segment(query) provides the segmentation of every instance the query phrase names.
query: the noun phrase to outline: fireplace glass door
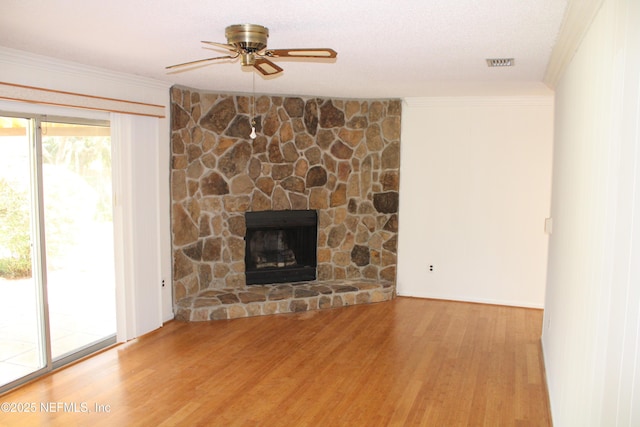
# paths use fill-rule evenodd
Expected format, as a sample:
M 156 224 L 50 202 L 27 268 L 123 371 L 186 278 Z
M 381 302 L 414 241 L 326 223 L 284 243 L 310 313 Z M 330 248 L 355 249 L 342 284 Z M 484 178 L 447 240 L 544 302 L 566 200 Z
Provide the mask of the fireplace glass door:
M 247 285 L 306 281 L 315 280 L 316 276 L 317 256 L 317 211 L 301 210 L 303 211 L 279 211 L 249 212 L 245 214 L 246 225 L 245 272 Z

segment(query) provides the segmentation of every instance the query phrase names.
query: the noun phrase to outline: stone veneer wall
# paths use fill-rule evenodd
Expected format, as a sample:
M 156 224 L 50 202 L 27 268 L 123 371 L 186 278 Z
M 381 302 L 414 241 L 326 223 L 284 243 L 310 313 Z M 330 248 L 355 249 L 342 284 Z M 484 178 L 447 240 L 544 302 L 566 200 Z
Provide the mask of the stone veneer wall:
M 172 205 L 173 285 L 175 302 L 208 290 L 245 287 L 244 267 L 245 231 L 244 212 L 249 211 L 311 209 L 318 210 L 318 281 L 355 280 L 373 280 L 395 287 L 398 214 L 401 102 L 397 100 L 343 100 L 306 97 L 257 96 L 253 107 L 250 96 L 207 93 L 175 86 L 171 91 L 172 162 L 171 181 Z M 249 138 L 251 111 L 255 113 L 258 137 L 253 141 Z

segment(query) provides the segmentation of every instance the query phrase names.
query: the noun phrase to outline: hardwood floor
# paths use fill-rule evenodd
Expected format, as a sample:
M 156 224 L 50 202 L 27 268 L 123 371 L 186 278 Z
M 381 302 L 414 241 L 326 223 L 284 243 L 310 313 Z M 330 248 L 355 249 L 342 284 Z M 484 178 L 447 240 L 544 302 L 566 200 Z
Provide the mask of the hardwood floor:
M 390 302 L 300 313 L 197 323 L 168 322 L 163 328 L 131 342 L 110 349 L 0 397 L 0 402 L 16 405 L 34 404 L 35 413 L 14 413 L 0 412 L 0 426 L 76 426 L 171 426 L 175 425 L 248 426 L 371 426 L 402 425 L 444 426 L 551 426 L 539 339 L 543 312 L 539 310 L 400 297 Z

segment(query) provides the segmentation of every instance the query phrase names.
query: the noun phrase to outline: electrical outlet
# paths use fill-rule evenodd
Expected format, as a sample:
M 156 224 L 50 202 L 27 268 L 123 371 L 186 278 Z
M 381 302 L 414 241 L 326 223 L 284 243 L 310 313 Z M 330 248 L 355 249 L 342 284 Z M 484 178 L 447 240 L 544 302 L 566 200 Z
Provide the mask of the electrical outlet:
M 432 272 L 434 271 L 434 267 L 433 265 L 429 265 L 429 271 Z

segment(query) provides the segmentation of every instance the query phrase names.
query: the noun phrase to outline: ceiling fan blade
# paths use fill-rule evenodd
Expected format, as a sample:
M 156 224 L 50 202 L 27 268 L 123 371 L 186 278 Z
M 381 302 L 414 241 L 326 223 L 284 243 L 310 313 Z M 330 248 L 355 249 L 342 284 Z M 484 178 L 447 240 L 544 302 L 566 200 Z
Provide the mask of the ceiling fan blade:
M 234 52 L 238 51 L 237 50 L 237 47 L 233 45 L 209 41 L 202 41 L 202 43 L 208 44 L 217 47 Z
M 228 55 L 226 56 L 214 57 L 193 61 L 177 64 L 165 67 L 167 69 L 172 69 L 180 67 L 195 65 L 197 64 L 215 60 L 224 59 L 234 59 L 238 57 L 238 55 L 232 56 L 233 55 Z
M 334 58 L 337 56 L 337 52 L 332 49 L 326 48 L 311 48 L 307 49 L 270 49 L 265 52 L 265 55 L 271 57 L 293 57 L 306 58 Z
M 266 76 L 274 75 L 279 73 L 283 71 L 283 69 L 277 65 L 265 58 L 260 57 L 255 59 L 253 66 L 261 73 Z

